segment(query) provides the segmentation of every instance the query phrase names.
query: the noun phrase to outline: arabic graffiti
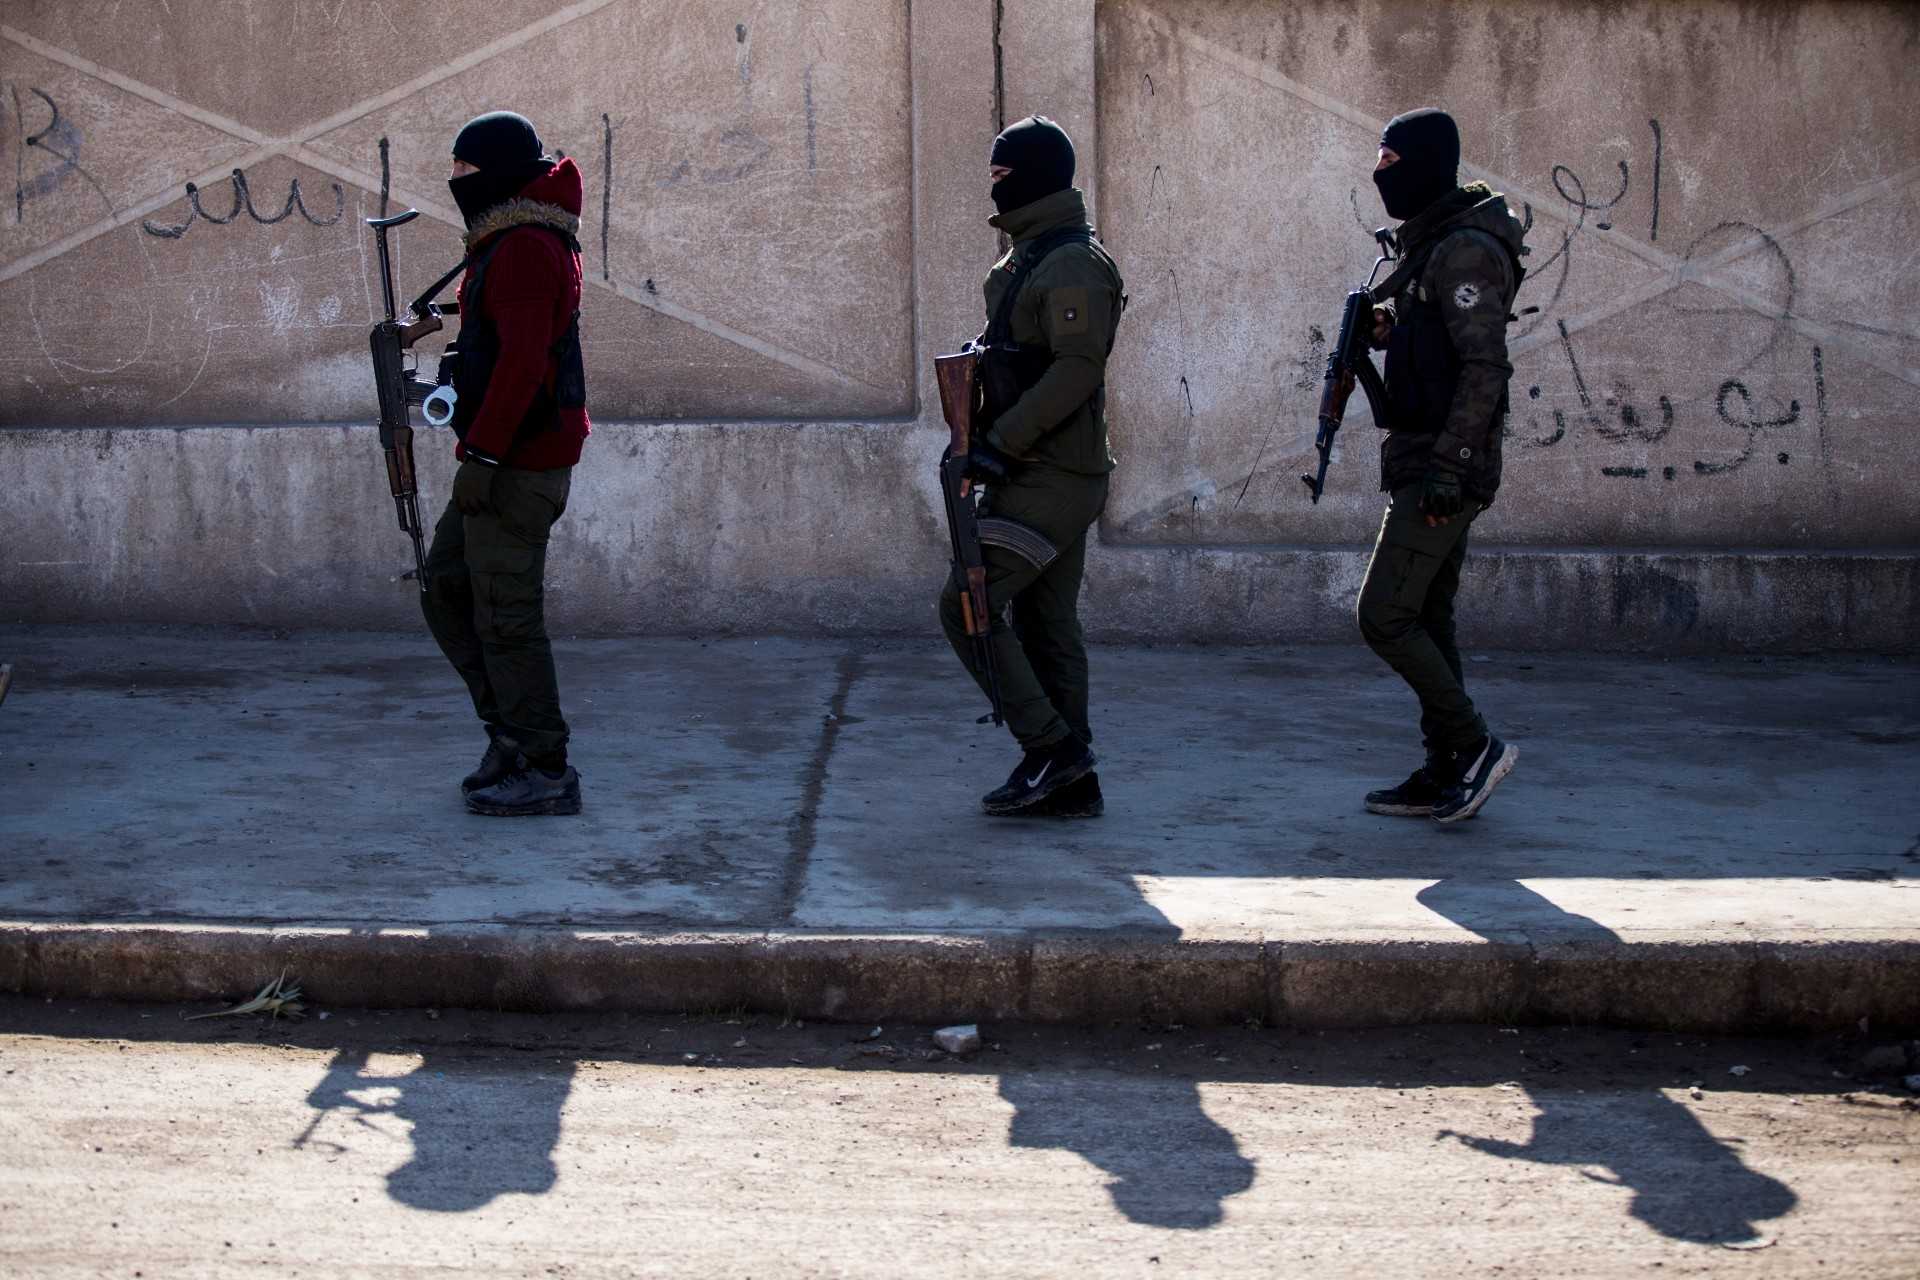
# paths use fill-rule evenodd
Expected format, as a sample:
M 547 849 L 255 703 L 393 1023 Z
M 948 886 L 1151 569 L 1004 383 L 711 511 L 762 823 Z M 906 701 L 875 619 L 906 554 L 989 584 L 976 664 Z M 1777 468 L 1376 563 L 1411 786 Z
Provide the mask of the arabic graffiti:
M 185 195 L 190 206 L 186 220 L 176 225 L 162 225 L 148 219 L 142 221 L 142 228 L 151 236 L 176 240 L 182 238 L 197 220 L 223 226 L 234 222 L 243 210 L 254 222 L 264 225 L 274 225 L 284 220 L 297 210 L 305 221 L 314 227 L 330 227 L 341 221 L 345 207 L 344 189 L 338 181 L 330 184 L 336 206 L 331 216 L 317 217 L 307 208 L 299 177 L 291 180 L 285 203 L 279 212 L 271 215 L 262 214 L 255 206 L 247 177 L 242 169 L 236 168 L 231 173 L 232 203 L 224 216 L 208 210 L 201 201 L 201 189 L 193 182 L 185 183 Z
M 1719 380 L 1711 400 L 1716 422 L 1742 432 L 1742 444 L 1732 456 L 1692 459 L 1691 472 L 1698 476 L 1721 476 L 1735 472 L 1755 458 L 1764 433 L 1791 428 L 1801 420 L 1801 401 L 1760 403 L 1746 380 L 1749 370 L 1777 355 L 1792 336 L 1798 285 L 1793 262 L 1782 245 L 1762 228 L 1742 220 L 1720 222 L 1695 238 L 1682 256 L 1683 269 L 1707 256 L 1708 248 L 1733 236 L 1750 237 L 1770 260 L 1771 273 L 1781 282 L 1784 298 L 1757 351 Z M 1651 445 L 1666 439 L 1676 425 L 1675 396 L 1666 392 L 1652 393 L 1658 415 L 1648 415 L 1636 402 L 1636 388 L 1618 379 L 1609 392 L 1595 398 L 1565 319 L 1554 317 L 1560 354 L 1564 357 L 1579 407 L 1577 414 L 1552 409 L 1553 430 L 1544 435 L 1536 416 L 1529 415 L 1526 432 L 1516 432 L 1510 420 L 1505 430 L 1508 440 L 1518 436 L 1523 447 L 1553 448 L 1583 429 L 1605 441 Z M 1542 267 L 1559 260 L 1563 268 L 1543 312 L 1552 313 L 1561 301 L 1575 248 L 1589 213 L 1603 212 L 1618 206 L 1632 188 L 1629 162 L 1620 160 L 1620 190 L 1604 200 L 1589 199 L 1585 182 L 1568 165 L 1554 165 L 1552 182 L 1572 215 L 1573 225 L 1563 236 L 1559 250 Z M 1649 467 L 1603 464 L 1599 473 L 1611 478 L 1646 479 Z M 1822 352 L 1814 348 L 1815 379 L 1822 405 L 1826 394 Z M 1658 120 L 1653 120 L 1656 191 L 1664 141 Z M 1663 466 L 1658 473 L 1669 482 L 1681 473 L 1675 466 Z M 1783 449 L 1774 455 L 1779 465 L 1789 465 L 1792 455 Z M 1658 234 L 1657 195 L 1649 235 Z M 1537 383 L 1528 389 L 1529 400 L 1539 400 L 1542 390 Z M 1523 222 L 1531 227 L 1534 209 L 1526 204 Z M 1595 230 L 1609 230 L 1609 222 L 1595 221 Z

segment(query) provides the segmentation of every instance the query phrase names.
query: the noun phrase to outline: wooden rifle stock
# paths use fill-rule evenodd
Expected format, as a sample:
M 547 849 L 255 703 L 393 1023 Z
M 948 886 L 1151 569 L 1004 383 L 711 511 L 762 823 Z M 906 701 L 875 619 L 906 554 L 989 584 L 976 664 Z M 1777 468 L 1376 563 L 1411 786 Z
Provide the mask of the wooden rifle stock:
M 403 348 L 411 348 L 418 340 L 442 329 L 444 325 L 437 311 L 420 318 L 409 324 L 399 325 L 399 334 Z
M 978 404 L 981 351 L 970 346 L 960 352 L 935 357 L 934 364 L 944 419 L 950 428 L 950 456 L 964 456 L 971 449 L 973 420 Z

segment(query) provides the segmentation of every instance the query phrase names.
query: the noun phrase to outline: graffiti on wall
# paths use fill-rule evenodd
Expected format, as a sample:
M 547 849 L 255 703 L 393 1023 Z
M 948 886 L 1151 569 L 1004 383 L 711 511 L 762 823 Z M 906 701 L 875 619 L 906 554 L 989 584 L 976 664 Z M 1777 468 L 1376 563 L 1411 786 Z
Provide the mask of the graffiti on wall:
M 308 224 L 315 227 L 328 227 L 339 223 L 345 210 L 345 191 L 338 181 L 330 184 L 334 202 L 334 210 L 325 217 L 316 216 L 307 208 L 298 176 L 291 179 L 284 206 L 275 214 L 264 214 L 255 206 L 248 179 L 243 169 L 236 168 L 230 173 L 231 205 L 223 215 L 206 209 L 201 200 L 201 188 L 191 181 L 184 185 L 184 194 L 189 206 L 188 218 L 178 224 L 164 225 L 145 218 L 140 225 L 147 234 L 164 239 L 181 239 L 198 219 L 220 227 L 233 223 L 243 210 L 252 221 L 261 225 L 273 225 L 283 221 L 297 210 Z
M 1127 465 L 1117 477 L 1109 536 L 1147 542 L 1354 536 L 1372 502 L 1370 414 L 1350 409 L 1334 506 L 1310 518 L 1292 478 L 1310 452 L 1317 395 L 1340 295 L 1363 277 L 1382 212 L 1365 173 L 1388 108 L 1413 78 L 1462 117 L 1467 148 L 1462 174 L 1503 192 L 1528 231 L 1527 272 L 1508 339 L 1515 372 L 1504 431 L 1509 463 L 1538 458 L 1499 508 L 1504 526 L 1564 535 L 1592 513 L 1622 533 L 1679 530 L 1673 518 L 1651 515 L 1667 491 L 1670 511 L 1712 512 L 1716 529 L 1742 530 L 1737 508 L 1763 492 L 1795 513 L 1775 526 L 1809 530 L 1868 469 L 1855 421 L 1886 422 L 1900 384 L 1920 386 L 1920 333 L 1900 315 L 1877 317 L 1901 296 L 1890 276 L 1914 280 L 1911 258 L 1868 238 L 1914 205 L 1915 136 L 1896 132 L 1847 152 L 1826 128 L 1780 142 L 1751 119 L 1751 95 L 1702 114 L 1680 109 L 1648 63 L 1634 64 L 1603 108 L 1583 109 L 1581 92 L 1524 85 L 1505 59 L 1491 84 L 1477 69 L 1496 60 L 1468 39 L 1498 42 L 1510 10 L 1476 5 L 1441 24 L 1460 38 L 1445 67 L 1379 65 L 1410 45 L 1381 35 L 1372 49 L 1344 35 L 1373 23 L 1407 36 L 1392 14 L 1365 6 L 1296 22 L 1209 0 L 1112 0 L 1102 8 L 1101 220 L 1135 291 L 1128 360 L 1116 366 L 1116 445 Z M 1807 37 L 1835 42 L 1831 63 L 1847 68 L 1856 31 L 1808 5 Z M 1742 177 L 1755 160 L 1728 147 L 1779 148 L 1777 171 L 1767 182 Z M 1584 57 L 1586 34 L 1566 32 L 1567 57 Z M 1724 39 L 1746 40 L 1735 16 L 1726 16 Z M 1580 141 L 1555 155 L 1551 139 L 1563 133 Z M 1775 56 L 1733 45 L 1728 58 Z M 1803 467 L 1818 480 L 1784 488 Z M 1820 167 L 1794 163 L 1808 147 Z
M 909 144 L 904 8 L 876 16 L 854 0 L 830 0 L 802 14 L 764 0 L 699 0 L 676 17 L 687 35 L 674 55 L 632 35 L 631 0 L 589 0 L 535 19 L 489 14 L 495 29 L 468 54 L 391 49 L 334 82 L 284 92 L 268 75 L 182 88 L 174 65 L 118 24 L 118 10 L 87 16 L 51 8 L 12 17 L 0 30 L 0 180 L 11 178 L 13 200 L 0 213 L 0 321 L 33 327 L 60 385 L 17 356 L 0 366 L 0 421 L 132 423 L 179 400 L 168 362 L 197 366 L 196 335 L 225 333 L 183 420 L 353 421 L 367 412 L 362 342 L 306 330 L 350 326 L 378 288 L 362 216 L 390 198 L 426 214 L 395 250 L 438 254 L 455 245 L 463 224 L 443 185 L 445 142 L 464 115 L 446 89 L 479 103 L 500 86 L 523 102 L 526 82 L 564 47 L 589 83 L 618 85 L 538 118 L 551 149 L 580 163 L 589 193 L 582 228 L 593 311 L 622 317 L 591 330 L 586 351 L 607 416 L 850 417 L 900 413 L 912 404 L 911 269 L 845 275 L 848 252 L 881 264 L 910 256 Z M 107 284 L 130 296 L 104 326 L 84 326 L 58 299 Z M 344 54 L 355 36 L 291 3 L 261 21 L 290 24 Z M 273 345 L 243 343 L 244 275 L 256 275 Z M 778 260 L 791 288 L 732 288 L 733 276 L 767 278 L 751 259 Z M 454 24 L 468 40 L 489 25 L 432 15 L 421 26 Z M 181 13 L 181 42 L 218 14 Z M 587 64 L 609 58 L 634 73 L 611 80 Z M 660 63 L 647 75 L 629 65 L 635 51 Z M 391 143 L 392 165 L 372 163 L 382 136 Z M 120 349 L 110 362 L 85 350 L 92 343 Z M 127 329 L 150 313 L 151 340 Z
M 1602 441 L 1655 445 L 1673 433 L 1677 419 L 1673 395 L 1656 389 L 1640 390 L 1623 378 L 1602 389 L 1590 387 L 1563 312 L 1573 262 L 1592 219 L 1592 231 L 1613 231 L 1608 215 L 1628 198 L 1633 186 L 1632 162 L 1617 159 L 1618 187 L 1610 196 L 1594 199 L 1581 175 L 1565 162 L 1552 165 L 1550 183 L 1563 204 L 1558 243 L 1551 255 L 1530 270 L 1521 292 L 1522 324 L 1514 334 L 1516 348 L 1549 324 L 1577 396 L 1578 410 L 1551 408 L 1551 432 L 1543 432 L 1539 414 L 1520 403 L 1505 425 L 1506 439 L 1525 448 L 1552 449 L 1587 431 Z M 1785 286 L 1785 300 L 1760 344 L 1718 382 L 1711 399 L 1715 419 L 1742 435 L 1737 453 L 1691 460 L 1691 474 L 1714 477 L 1737 471 L 1755 457 L 1764 433 L 1790 428 L 1801 422 L 1801 401 L 1794 397 L 1783 405 L 1770 393 L 1761 404 L 1743 379 L 1759 362 L 1773 357 L 1793 338 L 1796 276 L 1792 260 L 1776 238 L 1754 223 L 1729 219 L 1694 237 L 1681 255 L 1680 277 L 1733 237 L 1759 243 Z M 1664 134 L 1659 118 L 1650 118 L 1651 207 L 1647 243 L 1658 243 Z M 1826 423 L 1823 354 L 1815 345 L 1808 380 L 1819 385 L 1821 443 L 1824 456 Z M 1648 466 L 1602 464 L 1598 474 L 1617 479 L 1648 479 Z M 1536 227 L 1532 202 L 1522 201 L 1522 222 L 1530 235 Z M 1676 465 L 1663 465 L 1656 473 L 1669 482 L 1684 474 Z M 1543 389 L 1536 381 L 1526 387 L 1527 401 L 1539 401 Z M 1774 460 L 1784 466 L 1792 461 L 1791 452 L 1778 450 Z M 1543 301 L 1535 301 L 1542 288 L 1551 290 Z
M 55 99 L 42 87 L 7 83 L 0 86 L 6 101 L 0 101 L 0 111 L 11 105 L 14 151 L 14 222 L 24 223 L 27 203 L 53 193 L 70 177 L 80 178 L 111 206 L 102 184 L 80 163 L 83 139 L 73 121 L 62 114 Z M 54 164 L 28 175 L 29 158 L 37 152 L 50 157 Z M 36 123 L 29 120 L 30 109 L 36 107 L 44 113 L 44 118 Z M 6 123 L 0 114 L 0 127 Z

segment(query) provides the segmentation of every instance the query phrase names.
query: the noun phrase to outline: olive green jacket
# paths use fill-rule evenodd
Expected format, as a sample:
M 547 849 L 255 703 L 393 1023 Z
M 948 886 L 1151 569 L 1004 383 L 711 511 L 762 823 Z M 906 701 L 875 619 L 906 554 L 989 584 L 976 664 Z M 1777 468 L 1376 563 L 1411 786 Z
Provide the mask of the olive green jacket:
M 1106 364 L 1124 302 L 1124 283 L 1111 257 L 1097 244 L 1070 243 L 1054 249 L 1022 284 L 1010 321 L 1012 340 L 1024 346 L 1044 346 L 1054 357 L 1041 378 L 995 420 L 987 434 L 988 443 L 1019 460 L 1097 476 L 1114 469 L 1103 414 Z M 1084 194 L 1072 187 L 993 218 L 990 224 L 1007 233 L 1014 245 L 989 273 L 984 290 L 987 317 L 994 316 L 1034 240 L 1057 229 L 1088 225 Z

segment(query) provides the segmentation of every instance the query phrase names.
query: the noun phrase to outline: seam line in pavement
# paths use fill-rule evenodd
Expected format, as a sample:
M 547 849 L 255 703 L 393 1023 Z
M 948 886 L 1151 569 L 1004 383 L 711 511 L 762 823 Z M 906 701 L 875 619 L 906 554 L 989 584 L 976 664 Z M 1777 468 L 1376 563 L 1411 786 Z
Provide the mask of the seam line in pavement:
M 774 920 L 783 924 L 791 922 L 805 887 L 817 833 L 818 811 L 824 795 L 827 770 L 853 686 L 863 672 L 863 657 L 858 651 L 849 650 L 838 661 L 838 679 L 819 738 L 804 771 L 799 804 L 788 825 L 789 856 L 774 910 Z

